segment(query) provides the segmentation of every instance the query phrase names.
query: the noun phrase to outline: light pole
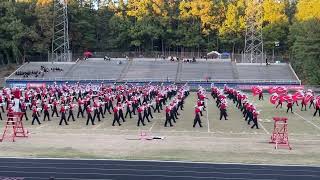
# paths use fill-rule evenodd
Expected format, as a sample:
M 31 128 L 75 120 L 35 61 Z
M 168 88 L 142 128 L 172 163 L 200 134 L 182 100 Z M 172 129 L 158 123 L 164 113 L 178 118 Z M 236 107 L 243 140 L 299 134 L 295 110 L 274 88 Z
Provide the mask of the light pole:
M 275 41 L 274 43 L 273 50 L 273 57 L 272 55 L 273 64 L 275 61 L 275 48 L 278 47 L 279 47 L 280 42 L 279 41 Z

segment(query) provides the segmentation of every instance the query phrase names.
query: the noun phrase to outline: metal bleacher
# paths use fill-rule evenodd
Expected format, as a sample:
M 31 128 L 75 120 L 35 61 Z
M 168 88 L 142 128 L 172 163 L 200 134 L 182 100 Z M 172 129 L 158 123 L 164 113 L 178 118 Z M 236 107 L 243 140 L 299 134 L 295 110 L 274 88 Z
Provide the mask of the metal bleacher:
M 105 61 L 101 58 L 95 58 L 84 61 L 80 61 L 76 63 L 57 63 L 51 64 L 47 62 L 41 63 L 31 63 L 23 65 L 19 70 L 24 71 L 36 69 L 40 69 L 40 66 L 43 65 L 49 68 L 54 67 L 58 67 L 63 69 L 63 72 L 52 72 L 46 73 L 44 77 L 32 77 L 24 78 L 20 76 L 16 76 L 14 73 L 6 79 L 7 84 L 28 81 L 43 81 L 47 82 L 60 81 L 60 82 L 67 81 L 98 82 L 102 81 L 111 82 L 165 82 L 167 81 L 180 83 L 187 82 L 200 82 L 231 83 L 265 83 L 274 84 L 278 83 L 285 84 L 292 84 L 297 85 L 302 83 L 300 81 L 289 64 L 274 64 L 267 66 L 264 64 L 245 64 L 222 61 L 198 61 L 194 63 L 176 62 L 171 62 L 167 60 L 155 60 L 157 59 L 141 60 L 134 59 L 132 60 L 118 59 L 109 61 Z

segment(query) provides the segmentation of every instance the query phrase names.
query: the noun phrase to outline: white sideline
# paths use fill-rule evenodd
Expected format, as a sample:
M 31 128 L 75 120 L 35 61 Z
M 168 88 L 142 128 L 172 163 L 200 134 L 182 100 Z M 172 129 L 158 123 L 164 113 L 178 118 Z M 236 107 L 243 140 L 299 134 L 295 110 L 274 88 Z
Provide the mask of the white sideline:
M 320 130 L 320 127 L 312 122 L 313 121 L 310 121 L 306 119 L 302 116 L 299 114 L 295 112 L 293 113 L 295 114 L 307 122 L 315 127 L 319 130 Z

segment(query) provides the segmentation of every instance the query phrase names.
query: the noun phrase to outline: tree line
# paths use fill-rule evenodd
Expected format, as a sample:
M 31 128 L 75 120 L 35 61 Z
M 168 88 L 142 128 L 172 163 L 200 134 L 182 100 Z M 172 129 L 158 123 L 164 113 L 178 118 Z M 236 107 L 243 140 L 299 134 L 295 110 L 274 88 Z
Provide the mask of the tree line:
M 116 0 L 68 0 L 68 6 L 70 46 L 73 53 L 80 53 L 86 50 L 99 52 L 112 51 L 135 51 L 139 52 L 158 51 L 201 51 L 205 52 L 212 51 L 240 53 L 244 48 L 244 42 L 246 27 L 246 20 L 249 15 L 250 9 L 256 8 L 256 4 L 251 0 Z M 262 28 L 265 51 L 270 54 L 274 51 L 278 54 L 289 58 L 299 76 L 307 83 L 318 84 L 320 80 L 319 58 L 320 54 L 320 0 L 262 0 Z M 50 50 L 51 46 L 53 19 L 53 0 L 2 0 L 0 4 L 0 64 L 23 63 L 26 56 L 45 54 Z M 279 42 L 279 46 L 275 47 L 275 42 Z

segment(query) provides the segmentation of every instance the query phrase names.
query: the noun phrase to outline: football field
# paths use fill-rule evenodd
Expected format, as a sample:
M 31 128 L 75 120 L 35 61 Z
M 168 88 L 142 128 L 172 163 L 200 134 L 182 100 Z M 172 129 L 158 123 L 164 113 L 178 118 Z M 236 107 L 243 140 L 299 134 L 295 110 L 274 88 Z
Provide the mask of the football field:
M 260 111 L 259 122 L 260 129 L 251 129 L 244 119 L 240 110 L 236 108 L 232 101 L 228 100 L 228 120 L 219 120 L 219 111 L 212 97 L 208 93 L 207 107 L 201 118 L 203 127 L 197 126 L 193 129 L 194 107 L 196 100 L 196 94 L 192 93 L 186 98 L 184 111 L 179 111 L 180 115 L 173 127 L 164 127 L 165 117 L 164 110 L 160 113 L 153 113 L 154 118 L 144 126 L 137 127 L 137 115 L 131 119 L 127 117 L 121 126 L 111 126 L 113 115 L 106 114 L 105 118 L 100 122 L 96 121 L 96 125 L 85 126 L 86 119 L 80 118 L 74 122 L 70 121 L 68 126 L 59 126 L 59 118 L 55 117 L 50 121 L 42 121 L 43 116 L 40 117 L 41 125 L 31 125 L 31 114 L 29 114 L 29 121 L 23 121 L 30 133 L 28 138 L 17 138 L 16 142 L 11 142 L 7 139 L 0 144 L 0 156 L 15 157 L 82 158 L 115 159 L 167 160 L 201 161 L 206 162 L 232 163 L 294 164 L 320 165 L 320 117 L 313 117 L 314 109 L 300 110 L 300 106 L 294 106 L 294 113 L 286 113 L 286 107 L 276 109 L 269 101 L 267 94 L 264 101 L 258 101 L 257 97 L 248 97 Z M 275 149 L 273 144 L 269 144 L 270 137 L 273 129 L 273 122 L 272 117 L 288 117 L 289 140 L 293 149 L 289 150 L 285 148 Z M 141 132 L 151 136 L 160 136 L 165 138 L 161 140 L 139 140 Z M 4 120 L 0 125 L 1 131 L 3 130 Z

